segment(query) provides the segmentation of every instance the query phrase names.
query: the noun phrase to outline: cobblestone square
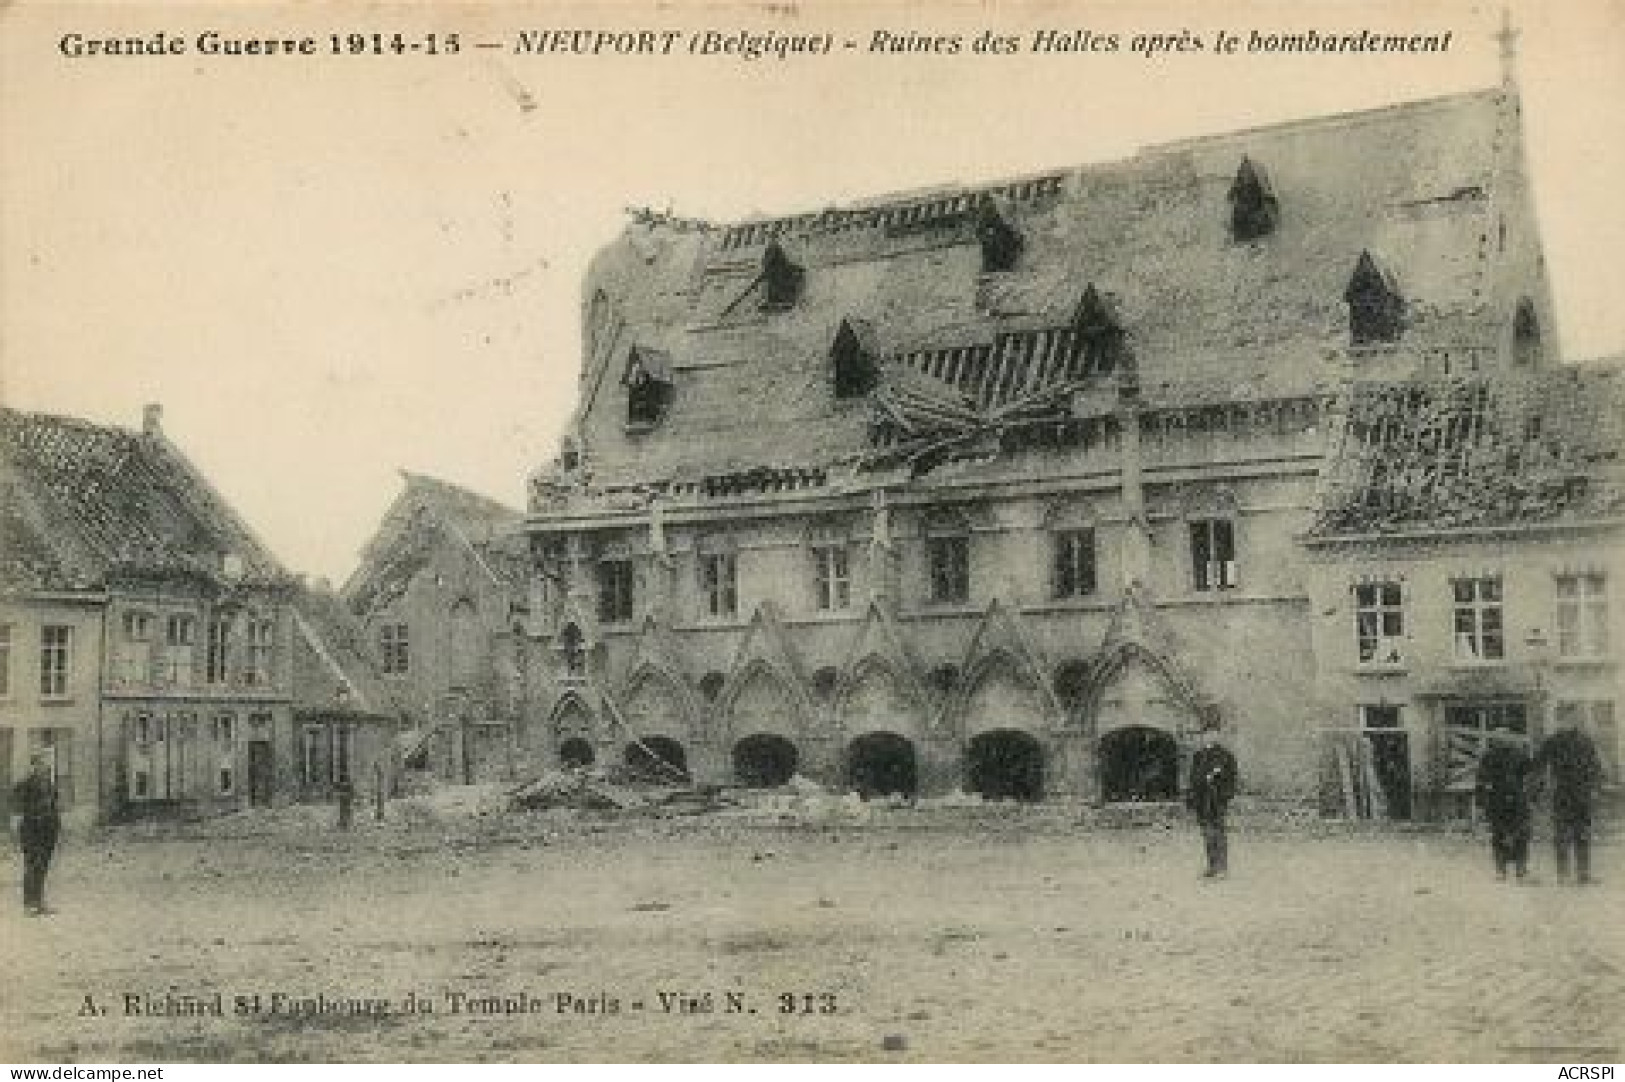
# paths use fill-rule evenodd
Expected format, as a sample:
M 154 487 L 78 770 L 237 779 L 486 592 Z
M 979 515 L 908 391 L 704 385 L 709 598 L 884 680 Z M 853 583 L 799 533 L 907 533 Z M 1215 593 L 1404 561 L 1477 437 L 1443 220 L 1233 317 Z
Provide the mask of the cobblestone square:
M 897 809 L 864 824 L 765 825 L 721 818 L 600 822 L 513 816 L 438 829 L 366 824 L 352 836 L 316 830 L 142 838 L 136 831 L 65 846 L 50 884 L 54 916 L 28 921 L 12 903 L 0 918 L 8 978 L 0 998 L 0 1054 L 18 1061 L 1069 1061 L 1592 1061 L 1619 1058 L 1625 1002 L 1618 846 L 1600 847 L 1601 885 L 1583 889 L 1555 882 L 1543 847 L 1530 884 L 1496 883 L 1481 836 L 1237 832 L 1231 879 L 1202 882 L 1199 839 L 1190 825 L 1086 831 L 1050 809 L 956 817 Z M 218 996 L 224 1016 L 161 1013 Z M 21 874 L 14 855 L 2 866 L 8 892 Z M 349 1001 L 384 1000 L 368 1014 Z

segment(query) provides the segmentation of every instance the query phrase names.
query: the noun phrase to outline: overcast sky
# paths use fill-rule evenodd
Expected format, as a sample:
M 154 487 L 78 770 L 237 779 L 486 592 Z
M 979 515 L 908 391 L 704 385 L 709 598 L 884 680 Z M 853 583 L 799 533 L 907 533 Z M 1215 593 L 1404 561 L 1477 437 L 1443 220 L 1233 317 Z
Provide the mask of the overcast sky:
M 525 476 L 551 454 L 573 403 L 580 280 L 592 250 L 615 237 L 631 204 L 720 219 L 813 209 L 881 192 L 1123 157 L 1142 144 L 1494 85 L 1499 6 L 1342 3 L 1252 5 L 1049 2 L 930 5 L 802 3 L 797 9 L 607 5 L 596 8 L 307 6 L 276 8 L 13 6 L 0 15 L 0 391 L 6 404 L 137 427 L 143 403 L 162 402 L 168 432 L 292 569 L 342 581 L 407 469 L 443 476 L 522 508 Z M 1527 137 L 1564 349 L 1575 360 L 1625 349 L 1625 0 L 1571 0 L 1562 4 L 1516 6 Z M 518 30 L 621 25 L 826 32 L 867 42 L 871 31 L 1028 33 L 1035 28 L 1150 31 L 1410 29 L 1454 33 L 1449 54 L 1387 57 L 894 56 L 855 51 L 798 60 L 520 56 L 468 48 L 473 40 L 511 41 Z M 381 29 L 463 35 L 458 57 L 220 58 L 191 55 L 197 34 L 212 27 L 259 36 Z M 68 60 L 57 51 L 62 33 L 151 36 L 157 30 L 184 36 L 189 56 Z

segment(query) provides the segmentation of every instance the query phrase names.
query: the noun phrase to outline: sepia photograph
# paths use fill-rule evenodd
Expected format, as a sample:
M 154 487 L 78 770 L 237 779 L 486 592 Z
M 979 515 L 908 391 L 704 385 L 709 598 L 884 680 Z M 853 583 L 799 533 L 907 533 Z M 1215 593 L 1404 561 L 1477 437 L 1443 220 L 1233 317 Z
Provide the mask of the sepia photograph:
M 17 2 L 0 5 L 0 1047 L 8 1064 L 1246 1063 L 1615 1064 L 1625 1048 L 1625 738 L 1625 3 L 1109 0 L 225 4 Z

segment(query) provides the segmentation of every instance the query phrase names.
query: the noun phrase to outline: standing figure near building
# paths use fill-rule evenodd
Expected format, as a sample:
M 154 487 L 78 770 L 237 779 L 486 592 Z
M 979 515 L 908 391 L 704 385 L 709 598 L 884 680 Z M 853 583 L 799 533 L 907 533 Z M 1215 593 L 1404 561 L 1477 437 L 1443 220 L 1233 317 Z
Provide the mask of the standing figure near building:
M 1476 776 L 1475 796 L 1490 825 L 1492 852 L 1497 878 L 1506 880 L 1508 864 L 1512 865 L 1519 880 L 1527 875 L 1529 846 L 1531 834 L 1530 777 L 1533 767 L 1531 759 L 1518 736 L 1497 729 L 1491 733 L 1489 744 L 1479 760 Z
M 20 812 L 19 840 L 24 854 L 23 897 L 25 911 L 30 917 L 48 914 L 44 901 L 44 884 L 60 831 L 57 792 L 50 764 L 44 756 L 36 756 L 32 760 L 30 774 L 16 786 L 14 800 Z
M 1202 731 L 1201 745 L 1193 756 L 1186 802 L 1195 814 L 1203 835 L 1207 865 L 1203 877 L 1210 878 L 1226 875 L 1228 857 L 1225 819 L 1229 802 L 1235 794 L 1238 774 L 1236 759 L 1220 742 L 1216 724 L 1207 724 Z
M 1534 761 L 1534 769 L 1538 774 L 1550 770 L 1552 803 L 1553 835 L 1558 878 L 1565 879 L 1569 876 L 1571 853 L 1577 883 L 1592 883 L 1590 864 L 1590 839 L 1594 800 L 1601 786 L 1603 773 L 1597 749 L 1589 736 L 1579 730 L 1577 722 L 1571 719 L 1544 741 Z

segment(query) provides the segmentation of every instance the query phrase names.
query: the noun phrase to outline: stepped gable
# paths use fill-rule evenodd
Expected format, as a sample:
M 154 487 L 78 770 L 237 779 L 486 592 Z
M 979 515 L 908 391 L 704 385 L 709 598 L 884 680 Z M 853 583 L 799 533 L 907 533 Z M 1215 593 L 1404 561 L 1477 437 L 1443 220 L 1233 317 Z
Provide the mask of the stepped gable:
M 1329 394 L 1350 347 L 1348 286 L 1363 257 L 1384 269 L 1403 302 L 1403 334 L 1394 348 L 1407 352 L 1494 349 L 1507 322 L 1491 280 L 1497 216 L 1518 191 L 1498 201 L 1511 115 L 1507 89 L 1495 89 L 1158 145 L 1124 160 L 976 187 L 948 187 L 873 200 L 864 205 L 699 230 L 636 224 L 596 259 L 587 283 L 588 344 L 577 424 L 597 485 L 635 484 L 777 461 L 829 462 L 863 449 L 869 413 L 831 390 L 831 345 L 842 322 L 867 324 L 876 362 L 913 367 L 985 409 L 996 409 L 1064 380 L 1104 400 L 1126 366 L 1152 407 Z M 662 424 L 629 440 L 613 377 L 635 344 L 670 356 L 675 394 Z M 1092 288 L 1122 337 L 1122 360 L 1087 371 L 1075 362 L 1081 297 Z M 804 273 L 794 303 L 769 309 L 747 297 L 770 241 Z M 977 217 L 990 204 L 1021 240 L 1008 269 L 989 269 L 978 239 Z M 1237 239 L 1232 193 L 1263 190 L 1272 202 L 1264 233 Z M 1238 183 L 1244 160 L 1255 181 Z
M 228 580 L 243 585 L 286 584 L 290 576 L 195 470 L 159 432 L 139 433 L 65 417 L 0 409 L 0 449 L 12 489 L 0 514 L 0 534 L 5 544 L 0 573 L 9 585 L 31 588 L 80 588 L 103 585 L 115 577 L 184 574 L 212 582 Z

